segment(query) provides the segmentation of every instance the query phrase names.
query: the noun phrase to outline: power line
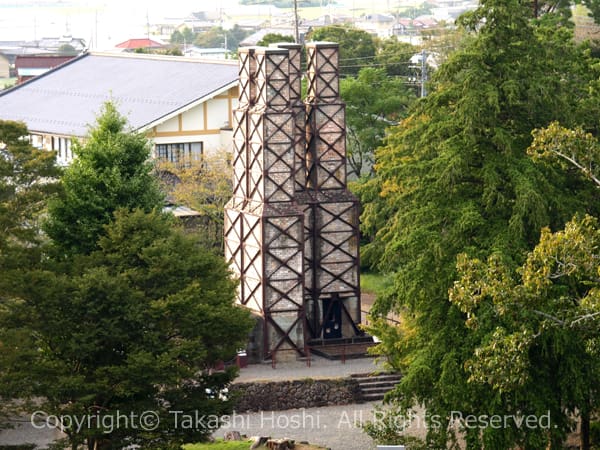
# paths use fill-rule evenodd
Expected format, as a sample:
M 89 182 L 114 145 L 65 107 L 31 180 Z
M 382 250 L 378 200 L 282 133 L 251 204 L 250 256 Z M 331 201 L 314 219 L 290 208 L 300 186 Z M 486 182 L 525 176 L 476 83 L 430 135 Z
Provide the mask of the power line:
M 384 67 L 384 68 L 393 66 L 402 65 L 413 65 L 415 64 L 409 61 L 400 61 L 402 62 L 392 63 L 377 63 L 366 65 L 361 64 L 351 65 L 339 65 L 340 69 L 355 68 Z

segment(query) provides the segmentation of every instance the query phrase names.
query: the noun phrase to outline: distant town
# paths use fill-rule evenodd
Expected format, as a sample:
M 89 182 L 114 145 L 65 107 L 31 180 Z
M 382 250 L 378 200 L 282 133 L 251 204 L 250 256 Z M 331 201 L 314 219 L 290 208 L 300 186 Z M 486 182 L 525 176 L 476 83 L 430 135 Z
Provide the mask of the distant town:
M 136 51 L 166 53 L 198 58 L 220 59 L 233 58 L 238 47 L 255 45 L 268 34 L 296 37 L 302 42 L 309 31 L 322 27 L 337 24 L 349 25 L 383 39 L 394 36 L 400 41 L 419 46 L 423 39 L 454 26 L 455 20 L 462 12 L 476 8 L 476 0 L 430 0 L 410 3 L 394 1 L 378 2 L 363 0 L 336 2 L 324 0 L 312 1 L 298 1 L 296 18 L 293 1 L 219 1 L 204 9 L 194 9 L 193 2 L 179 2 L 178 9 L 168 8 L 157 2 L 148 2 L 140 6 L 132 2 L 125 6 L 112 5 L 110 1 L 94 3 L 90 2 L 39 0 L 24 2 L 0 2 L 0 89 L 8 87 L 42 73 L 69 58 L 87 51 L 132 52 Z

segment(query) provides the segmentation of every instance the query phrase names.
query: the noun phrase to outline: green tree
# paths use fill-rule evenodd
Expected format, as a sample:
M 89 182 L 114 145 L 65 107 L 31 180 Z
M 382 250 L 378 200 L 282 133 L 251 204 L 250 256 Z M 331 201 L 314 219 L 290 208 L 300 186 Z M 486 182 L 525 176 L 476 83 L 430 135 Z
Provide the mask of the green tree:
M 210 30 L 198 33 L 194 42 L 196 46 L 204 48 L 225 48 L 225 32 L 222 27 L 214 27 L 210 29 Z
M 29 133 L 25 124 L 17 122 L 0 120 L 0 265 L 4 268 L 17 265 L 25 254 L 36 249 L 41 241 L 40 226 L 48 199 L 53 197 L 59 191 L 58 180 L 61 171 L 55 164 L 56 155 L 52 152 L 34 148 L 29 141 Z
M 372 65 L 376 52 L 376 45 L 374 37 L 367 32 L 348 26 L 333 25 L 315 29 L 307 36 L 307 40 L 316 41 L 327 41 L 339 43 L 340 55 L 340 62 L 339 66 L 341 75 L 356 75 L 362 67 Z
M 189 426 L 181 424 L 183 414 L 218 417 L 231 411 L 231 401 L 222 394 L 235 375 L 235 370 L 213 373 L 215 362 L 231 359 L 244 343 L 252 323 L 248 311 L 234 305 L 236 285 L 223 259 L 198 244 L 199 238 L 183 233 L 170 215 L 160 212 L 161 196 L 149 173 L 147 141 L 143 137 L 123 131 L 125 122 L 110 102 L 83 146 L 77 146 L 79 159 L 64 173 L 65 194 L 51 203 L 50 220 L 54 247 L 66 252 L 38 251 L 26 260 L 21 255 L 35 247 L 43 236 L 35 226 L 47 196 L 56 190 L 54 154 L 37 151 L 27 143 L 25 126 L 9 122 L 0 123 L 2 194 L 0 219 L 6 232 L 2 237 L 0 292 L 0 415 L 40 411 L 36 418 L 43 422 L 57 416 L 70 448 L 109 449 L 131 445 L 159 449 L 179 449 L 182 443 L 204 439 L 219 424 L 217 419 Z M 71 216 L 75 227 L 90 231 L 76 237 L 60 229 Z M 102 206 L 109 212 L 104 215 L 95 213 Z
M 75 56 L 79 53 L 78 52 L 76 48 L 69 44 L 63 44 L 58 48 L 58 52 L 60 55 L 67 56 Z
M 600 144 L 593 134 L 584 130 L 582 126 L 578 126 L 573 129 L 564 128 L 557 122 L 552 122 L 548 127 L 533 131 L 534 139 L 527 152 L 537 161 L 546 161 L 559 164 L 565 170 L 574 169 L 600 187 L 600 174 L 598 170 L 600 163 Z
M 193 32 L 190 28 L 186 26 L 181 30 L 176 30 L 171 34 L 170 41 L 171 44 L 180 44 L 178 45 L 186 44 L 191 45 L 194 41 L 196 37 L 196 33 Z
M 243 29 L 236 24 L 232 29 L 226 30 L 221 27 L 214 27 L 207 31 L 196 34 L 195 45 L 206 48 L 226 48 L 232 52 L 236 52 L 241 41 L 251 34 L 249 31 Z
M 40 229 L 41 222 L 46 209 L 47 200 L 55 196 L 59 190 L 58 178 L 61 170 L 55 165 L 56 155 L 52 152 L 35 148 L 30 144 L 28 129 L 24 123 L 0 120 L 0 273 L 0 311 L 5 304 L 7 287 L 14 283 L 13 273 L 19 273 L 37 265 L 43 252 L 44 237 Z M 14 416 L 14 410 L 0 407 L 0 429 L 3 429 L 3 419 Z M 0 353 L 5 353 L 8 360 L 20 356 L 8 351 L 0 342 Z
M 96 248 L 99 237 L 104 234 L 104 226 L 110 222 L 115 211 L 120 208 L 140 208 L 146 211 L 162 207 L 163 198 L 155 178 L 151 175 L 152 165 L 149 160 L 151 150 L 149 141 L 144 135 L 134 133 L 127 129 L 126 119 L 119 114 L 115 105 L 109 102 L 104 105 L 96 127 L 92 129 L 83 142 L 73 142 L 73 153 L 77 156 L 61 178 L 65 196 L 51 203 L 49 209 L 49 218 L 45 226 L 45 231 L 63 253 L 88 253 Z
M 285 35 L 277 33 L 268 33 L 256 44 L 259 46 L 268 46 L 272 43 L 289 42 L 293 43 L 295 40 L 293 36 L 289 35 Z
M 596 23 L 599 23 L 600 15 L 600 3 L 596 0 L 532 0 L 531 5 L 533 13 L 536 18 L 542 18 L 547 15 L 554 13 L 557 17 L 556 19 L 564 23 L 566 23 L 572 16 L 572 9 L 577 5 L 583 5 L 588 11 L 589 16 L 593 18 Z
M 233 177 L 230 154 L 224 150 L 211 155 L 204 155 L 201 160 L 193 162 L 187 166 L 182 167 L 171 163 L 160 163 L 158 168 L 165 176 L 165 188 L 177 204 L 182 204 L 191 208 L 200 213 L 198 226 L 203 229 L 200 238 L 202 244 L 219 252 L 223 252 L 223 244 L 224 206 L 232 196 L 232 181 Z
M 388 77 L 385 69 L 362 68 L 356 78 L 350 77 L 341 80 L 340 87 L 342 99 L 346 102 L 348 157 L 349 170 L 357 177 L 372 175 L 375 149 L 381 145 L 385 136 L 386 128 L 397 123 L 402 118 L 406 116 L 408 108 L 416 98 L 402 79 Z
M 539 242 L 518 272 L 514 272 L 497 256 L 491 255 L 486 262 L 461 256 L 458 263 L 459 279 L 450 291 L 450 300 L 467 315 L 467 327 L 475 334 L 481 334 L 480 344 L 466 364 L 470 382 L 491 386 L 496 391 L 527 399 L 538 406 L 536 414 L 550 414 L 552 428 L 549 432 L 561 438 L 572 428 L 573 419 L 581 419 L 581 450 L 590 450 L 590 418 L 600 405 L 600 299 L 599 266 L 600 232 L 597 219 L 587 216 L 571 220 L 562 231 L 551 233 L 548 228 L 544 228 Z M 556 439 L 555 445 L 561 445 L 561 439 Z
M 227 46 L 228 50 L 235 53 L 240 45 L 241 40 L 242 41 L 252 33 L 251 31 L 243 29 L 237 23 L 232 28 L 226 31 L 227 35 Z
M 378 46 L 377 53 L 374 60 L 377 66 L 383 67 L 389 76 L 408 76 L 411 74 L 409 66 L 410 59 L 414 54 L 418 53 L 418 49 L 411 44 L 398 41 L 397 36 L 378 41 Z
M 230 359 L 246 340 L 251 322 L 247 310 L 233 305 L 236 286 L 223 259 L 198 246 L 197 239 L 178 230 L 170 216 L 159 212 L 118 209 L 99 240 L 96 250 L 87 255 L 79 255 L 63 263 L 49 259 L 39 269 L 12 273 L 12 283 L 2 291 L 6 293 L 0 313 L 0 395 L 6 408 L 9 398 L 27 407 L 26 400 L 35 399 L 40 422 L 51 416 L 79 419 L 80 427 L 66 419 L 62 423 L 70 448 L 108 449 L 137 444 L 143 448 L 176 449 L 183 443 L 205 439 L 218 423 L 217 419 L 198 423 L 192 427 L 182 424 L 183 414 L 218 417 L 231 411 L 231 402 L 220 395 L 236 372 L 213 373 L 210 369 L 217 361 Z
M 401 312 L 403 326 L 391 329 L 380 319 L 370 330 L 382 339 L 380 350 L 389 357 L 390 363 L 404 374 L 394 396 L 405 411 L 417 404 L 426 406 L 429 418 L 436 417 L 442 425 L 428 429 L 427 446 L 440 449 L 453 441 L 454 428 L 447 428 L 454 410 L 477 416 L 495 414 L 535 414 L 545 402 L 542 396 L 517 397 L 483 384 L 470 382 L 466 366 L 486 334 L 474 334 L 465 326 L 466 314 L 449 301 L 448 292 L 457 276 L 456 265 L 458 254 L 485 260 L 493 252 L 512 269 L 522 264 L 528 251 L 537 244 L 542 226 L 560 230 L 576 211 L 596 213 L 599 194 L 580 177 L 572 177 L 552 167 L 535 164 L 525 153 L 531 141 L 531 131 L 558 120 L 570 126 L 580 118 L 581 99 L 585 99 L 596 70 L 583 49 L 574 46 L 569 29 L 531 21 L 532 15 L 529 2 L 485 0 L 478 9 L 461 17 L 460 24 L 472 37 L 433 75 L 431 95 L 416 104 L 408 118 L 390 132 L 385 145 L 376 153 L 376 177 L 362 186 L 360 194 L 364 206 L 363 231 L 373 239 L 362 252 L 365 261 L 396 272 L 395 287 L 375 303 L 374 313 L 383 316 L 390 310 Z M 545 448 L 549 439 L 555 441 L 563 430 L 524 430 L 511 423 L 505 428 L 463 429 L 468 448 L 511 448 L 517 444 L 527 448 Z

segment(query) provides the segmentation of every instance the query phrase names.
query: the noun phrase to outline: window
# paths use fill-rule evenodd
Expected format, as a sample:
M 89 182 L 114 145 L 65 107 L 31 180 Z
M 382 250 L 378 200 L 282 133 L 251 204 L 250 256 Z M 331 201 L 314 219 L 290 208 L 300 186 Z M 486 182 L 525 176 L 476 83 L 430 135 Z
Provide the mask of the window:
M 58 156 L 59 161 L 64 161 L 68 162 L 73 159 L 73 155 L 71 151 L 71 140 L 68 138 L 52 136 L 51 140 L 51 144 L 52 150 L 56 151 Z
M 31 135 L 30 136 L 30 142 L 32 146 L 38 149 L 42 149 L 43 147 L 43 137 L 40 135 L 33 134 Z
M 192 161 L 195 161 L 200 159 L 203 153 L 203 142 L 194 142 L 192 143 L 181 143 L 161 144 L 157 144 L 155 148 L 155 155 L 159 160 L 184 165 L 188 164 Z

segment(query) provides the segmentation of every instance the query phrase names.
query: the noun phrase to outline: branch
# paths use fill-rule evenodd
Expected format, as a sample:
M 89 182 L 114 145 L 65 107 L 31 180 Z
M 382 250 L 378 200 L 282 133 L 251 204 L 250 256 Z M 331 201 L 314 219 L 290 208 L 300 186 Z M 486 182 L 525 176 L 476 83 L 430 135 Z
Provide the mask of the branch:
M 566 160 L 582 171 L 585 174 L 589 176 L 596 185 L 600 187 L 600 179 L 593 175 L 591 171 L 587 169 L 574 158 L 566 155 L 557 150 L 551 150 L 557 155 L 562 158 Z
M 557 270 L 554 272 L 548 275 L 548 279 L 558 279 L 564 276 L 567 276 L 577 269 L 577 265 L 569 261 L 564 262 L 555 256 L 550 257 L 553 259 L 557 266 Z
M 579 322 L 584 320 L 591 319 L 597 316 L 600 316 L 600 312 L 596 312 L 594 313 L 590 313 L 582 316 L 571 322 L 570 325 L 572 326 Z
M 573 327 L 578 323 L 585 320 L 592 319 L 598 316 L 600 316 L 600 312 L 591 313 L 583 315 L 572 321 L 568 323 L 567 322 L 549 314 L 538 310 L 533 310 L 534 313 L 541 316 L 551 320 L 556 323 L 562 326 L 566 326 Z
M 537 310 L 533 310 L 534 313 L 538 315 L 542 316 L 549 319 L 562 326 L 566 325 L 566 322 L 557 318 L 557 317 L 551 315 L 541 311 Z

